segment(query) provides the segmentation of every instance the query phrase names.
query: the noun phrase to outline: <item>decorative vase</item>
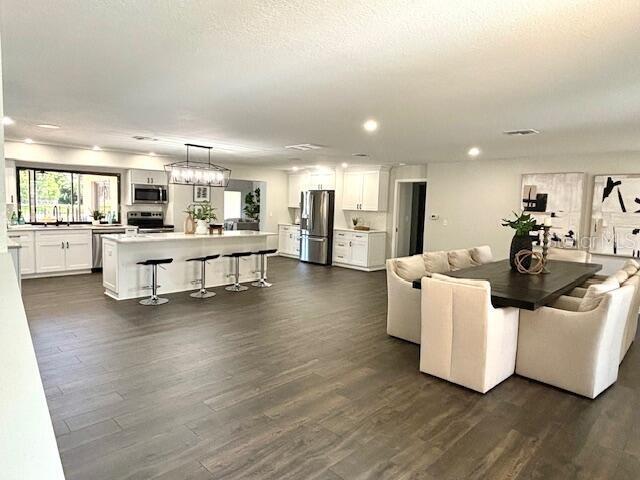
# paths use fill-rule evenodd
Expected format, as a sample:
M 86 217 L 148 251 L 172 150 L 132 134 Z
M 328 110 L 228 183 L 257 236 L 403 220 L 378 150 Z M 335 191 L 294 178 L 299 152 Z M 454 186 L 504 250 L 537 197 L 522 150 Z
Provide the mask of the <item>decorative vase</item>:
M 100 220 L 92 220 L 92 225 L 97 226 L 95 225 L 100 225 Z
M 197 225 L 195 230 L 195 234 L 198 235 L 207 235 L 209 234 L 208 223 L 206 220 L 197 220 Z
M 531 237 L 527 234 L 528 235 L 515 235 L 511 242 L 510 253 L 509 257 L 511 269 L 515 271 L 518 269 L 515 263 L 515 257 L 518 252 L 522 250 L 532 250 L 533 246 L 533 242 Z M 525 268 L 530 268 L 531 262 L 531 258 L 530 256 L 522 260 L 522 263 Z
M 184 230 L 185 234 L 194 234 L 196 226 L 195 225 L 195 221 L 192 215 L 187 215 L 187 216 L 184 223 Z

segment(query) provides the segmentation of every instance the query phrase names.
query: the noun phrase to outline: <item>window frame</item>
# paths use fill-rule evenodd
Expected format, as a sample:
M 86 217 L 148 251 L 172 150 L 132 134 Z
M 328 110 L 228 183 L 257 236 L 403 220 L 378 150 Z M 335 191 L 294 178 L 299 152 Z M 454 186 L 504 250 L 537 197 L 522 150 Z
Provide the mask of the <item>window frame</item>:
M 117 185 L 117 201 L 118 203 L 116 223 L 121 224 L 121 211 L 122 207 L 121 200 L 121 174 L 112 172 L 104 172 L 88 170 L 74 170 L 54 168 L 26 167 L 24 166 L 16 166 L 16 204 L 19 208 L 21 204 L 20 173 L 22 171 L 33 172 L 33 181 L 34 185 L 36 172 L 53 172 L 67 174 L 71 175 L 72 200 L 73 196 L 74 175 L 96 175 L 116 177 Z M 31 203 L 32 181 L 31 174 L 29 174 L 29 217 L 35 219 L 35 214 L 37 207 L 37 203 L 34 194 L 33 203 Z M 89 225 L 93 222 L 87 221 L 71 221 L 70 224 L 75 225 Z M 51 222 L 35 221 L 25 222 L 31 225 L 38 225 L 51 224 Z M 65 220 L 59 223 L 67 223 Z

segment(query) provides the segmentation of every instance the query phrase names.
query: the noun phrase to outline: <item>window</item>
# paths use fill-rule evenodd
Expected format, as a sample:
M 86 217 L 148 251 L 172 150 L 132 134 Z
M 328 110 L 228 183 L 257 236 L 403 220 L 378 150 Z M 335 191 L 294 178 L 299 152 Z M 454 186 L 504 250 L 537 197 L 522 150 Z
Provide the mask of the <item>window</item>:
M 224 219 L 236 219 L 241 218 L 241 192 L 235 191 L 224 191 Z
M 57 220 L 74 223 L 86 223 L 92 220 L 96 210 L 106 219 L 119 222 L 120 214 L 119 196 L 120 188 L 120 174 L 35 169 L 31 168 L 17 167 L 18 185 L 18 206 L 26 223 L 52 223 Z

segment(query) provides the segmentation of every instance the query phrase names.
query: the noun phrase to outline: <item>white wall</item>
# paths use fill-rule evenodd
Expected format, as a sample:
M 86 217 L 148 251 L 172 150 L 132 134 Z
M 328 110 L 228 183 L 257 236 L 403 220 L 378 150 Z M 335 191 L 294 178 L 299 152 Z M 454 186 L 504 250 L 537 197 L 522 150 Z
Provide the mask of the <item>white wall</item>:
M 587 172 L 586 189 L 581 235 L 589 232 L 593 175 L 611 173 L 640 173 L 640 153 L 620 153 L 569 157 L 532 157 L 506 160 L 484 161 L 482 159 L 451 163 L 429 163 L 427 191 L 427 215 L 425 244 L 427 250 L 437 250 L 469 247 L 482 244 L 490 244 L 496 258 L 507 258 L 513 231 L 500 225 L 501 218 L 509 216 L 512 211 L 520 209 L 521 174 L 526 173 Z M 617 257 L 597 256 L 593 261 L 605 264 L 605 272 L 609 272 L 624 261 Z M 437 214 L 441 217 L 436 221 L 428 220 L 430 214 Z

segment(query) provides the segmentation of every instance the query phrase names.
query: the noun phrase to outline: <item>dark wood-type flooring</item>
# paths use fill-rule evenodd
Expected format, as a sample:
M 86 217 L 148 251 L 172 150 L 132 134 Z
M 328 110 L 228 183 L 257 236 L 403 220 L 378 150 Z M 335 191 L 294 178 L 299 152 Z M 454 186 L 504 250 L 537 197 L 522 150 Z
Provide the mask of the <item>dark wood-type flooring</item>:
M 387 479 L 640 479 L 640 377 L 638 345 L 634 345 L 623 364 L 617 384 L 593 401 L 514 376 L 484 396 L 418 372 L 419 347 L 385 335 L 386 289 L 385 272 L 370 273 L 308 265 L 276 257 L 269 262 L 272 288 L 233 294 L 217 287 L 218 296 L 201 302 L 182 294 L 168 295 L 172 302 L 160 307 L 142 307 L 134 301 L 117 302 L 102 295 L 100 274 L 24 281 L 24 300 L 67 480 L 172 479 L 320 479 L 324 480 Z

